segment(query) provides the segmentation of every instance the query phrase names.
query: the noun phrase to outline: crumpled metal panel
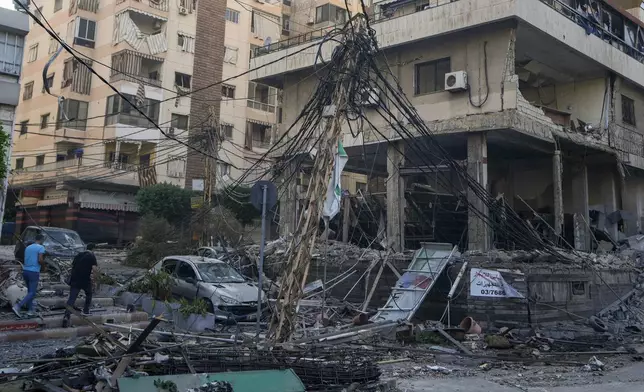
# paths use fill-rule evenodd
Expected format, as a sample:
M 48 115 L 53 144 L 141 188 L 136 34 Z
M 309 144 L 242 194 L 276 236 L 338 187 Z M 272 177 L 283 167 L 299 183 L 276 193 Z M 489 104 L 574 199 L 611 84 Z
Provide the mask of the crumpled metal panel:
M 157 34 L 151 35 L 146 38 L 148 46 L 149 46 L 150 54 L 156 54 L 168 51 L 168 46 L 166 36 L 165 38 L 165 33 L 159 33 Z

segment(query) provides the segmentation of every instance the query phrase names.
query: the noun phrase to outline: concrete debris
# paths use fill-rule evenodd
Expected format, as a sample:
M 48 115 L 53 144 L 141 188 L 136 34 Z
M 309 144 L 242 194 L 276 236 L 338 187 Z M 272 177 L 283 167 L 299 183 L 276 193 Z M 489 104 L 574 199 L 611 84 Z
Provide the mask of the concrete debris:
M 599 371 L 604 370 L 605 366 L 603 362 L 599 360 L 596 356 L 592 356 L 589 360 L 588 364 L 584 365 L 583 370 L 586 371 Z
M 204 384 L 197 388 L 190 388 L 185 391 L 187 392 L 233 392 L 233 387 L 229 382 L 225 381 L 214 381 Z

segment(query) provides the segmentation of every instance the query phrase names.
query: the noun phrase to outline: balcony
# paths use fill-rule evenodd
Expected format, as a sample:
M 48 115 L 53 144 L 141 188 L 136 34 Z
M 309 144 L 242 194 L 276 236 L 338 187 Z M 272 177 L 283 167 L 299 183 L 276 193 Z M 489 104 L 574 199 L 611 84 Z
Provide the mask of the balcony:
M 124 50 L 112 55 L 112 67 L 110 79 L 111 82 L 116 82 L 124 80 L 136 83 L 142 83 L 157 87 L 161 87 L 161 79 L 163 59 L 156 57 L 142 54 L 129 50 Z
M 431 0 L 424 7 L 418 7 L 413 3 L 405 4 L 401 1 L 382 1 L 376 4 L 376 10 L 371 16 L 373 28 L 381 49 L 385 50 L 409 43 L 511 20 L 519 21 L 519 25 L 536 29 L 556 40 L 558 45 L 562 45 L 585 56 L 587 61 L 596 62 L 644 87 L 644 60 L 643 51 L 644 40 L 635 18 L 602 2 L 602 9 L 610 15 L 611 24 L 603 27 L 588 19 L 582 21 L 578 12 L 570 9 L 563 0 Z M 311 67 L 316 60 L 317 47 L 306 48 L 306 43 L 318 40 L 326 33 L 322 30 L 275 43 L 255 51 L 250 68 L 261 68 L 251 74 L 251 79 L 259 79 Z M 330 40 L 322 45 L 321 52 L 324 60 L 329 59 L 337 43 Z M 291 55 L 287 60 L 277 61 L 285 53 L 271 53 L 296 46 L 295 50 L 302 49 L 301 53 Z M 618 31 L 621 25 L 624 33 Z M 270 63 L 270 67 L 261 67 Z
M 161 53 L 167 52 L 168 48 L 168 44 L 165 29 L 167 23 L 167 19 L 162 17 L 153 15 L 147 12 L 143 12 L 133 8 L 129 8 L 116 14 L 114 20 L 114 32 L 112 42 L 115 46 L 122 43 L 128 46 L 136 52 L 143 54 L 155 55 Z
M 117 6 L 121 4 L 128 3 L 125 5 L 138 5 L 143 6 L 142 8 L 148 7 L 152 9 L 167 12 L 169 9 L 169 4 L 170 0 L 116 0 L 116 4 Z
M 97 13 L 100 6 L 99 0 L 70 0 L 69 15 L 74 15 L 80 10 L 95 13 Z
M 266 112 L 275 113 L 278 92 L 278 88 L 271 87 L 266 85 L 253 82 L 249 82 L 247 106 L 254 109 Z

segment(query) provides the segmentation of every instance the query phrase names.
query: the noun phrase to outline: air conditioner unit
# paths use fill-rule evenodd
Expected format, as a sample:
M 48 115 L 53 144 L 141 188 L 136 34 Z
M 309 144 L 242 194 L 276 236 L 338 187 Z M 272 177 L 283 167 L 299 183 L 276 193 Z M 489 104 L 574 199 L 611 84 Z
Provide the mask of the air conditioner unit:
M 179 7 L 179 14 L 183 15 L 187 15 L 188 13 L 186 7 Z
M 360 98 L 359 104 L 366 107 L 371 107 L 378 106 L 380 102 L 380 96 L 378 90 L 374 88 L 367 88 L 362 91 Z
M 468 89 L 467 72 L 465 71 L 455 71 L 457 72 L 445 73 L 445 91 L 455 92 L 464 91 Z
M 307 22 L 308 25 L 313 25 L 315 22 L 314 17 L 312 16 L 310 17 L 309 18 Z

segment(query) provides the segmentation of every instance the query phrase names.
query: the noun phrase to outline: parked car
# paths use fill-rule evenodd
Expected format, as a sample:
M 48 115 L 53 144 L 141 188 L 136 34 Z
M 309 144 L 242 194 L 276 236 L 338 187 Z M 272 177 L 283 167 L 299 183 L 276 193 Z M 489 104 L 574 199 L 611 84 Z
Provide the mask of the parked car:
M 238 319 L 253 319 L 256 313 L 258 294 L 258 288 L 256 284 L 248 280 L 233 268 L 226 263 L 217 259 L 198 256 L 167 256 L 151 269 L 155 272 L 163 270 L 172 276 L 174 282 L 171 293 L 176 297 L 181 297 L 191 300 L 199 298 L 205 300 L 211 312 L 227 318 L 231 315 Z M 267 298 L 262 290 L 261 297 L 264 309 L 268 307 Z
M 43 245 L 46 251 L 45 258 L 49 271 L 50 275 L 58 275 L 61 281 L 64 281 L 69 273 L 73 259 L 78 253 L 86 250 L 86 246 L 80 237 L 77 232 L 68 229 L 52 227 L 47 227 L 29 226 L 23 232 L 14 249 L 15 258 L 21 262 L 24 262 L 24 256 L 25 248 L 35 242 L 36 234 L 43 234 L 44 238 Z

